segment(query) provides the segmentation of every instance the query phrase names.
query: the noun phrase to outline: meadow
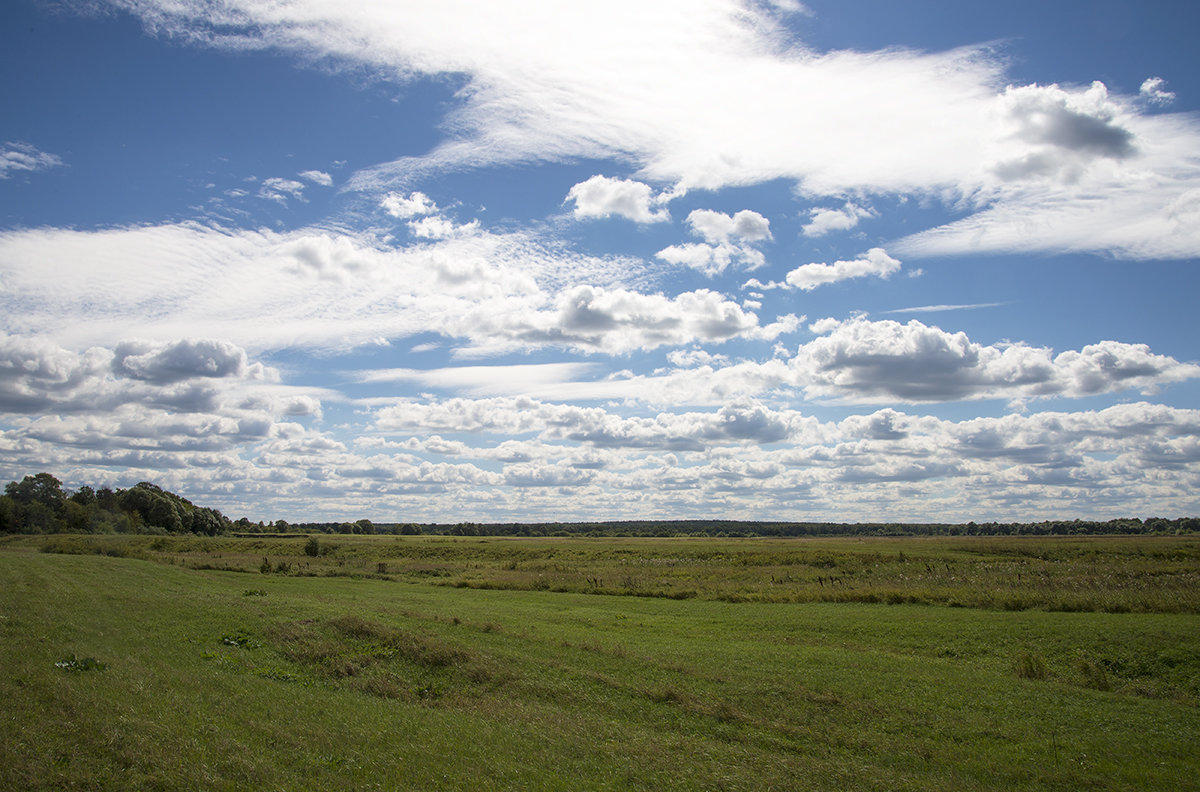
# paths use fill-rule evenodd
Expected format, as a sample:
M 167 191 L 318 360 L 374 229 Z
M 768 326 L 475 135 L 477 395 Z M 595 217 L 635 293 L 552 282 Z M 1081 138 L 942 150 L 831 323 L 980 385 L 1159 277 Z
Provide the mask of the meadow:
M 1200 790 L 1200 537 L 759 539 L 626 538 L 314 537 L 25 536 L 0 539 L 0 789 L 267 789 Z

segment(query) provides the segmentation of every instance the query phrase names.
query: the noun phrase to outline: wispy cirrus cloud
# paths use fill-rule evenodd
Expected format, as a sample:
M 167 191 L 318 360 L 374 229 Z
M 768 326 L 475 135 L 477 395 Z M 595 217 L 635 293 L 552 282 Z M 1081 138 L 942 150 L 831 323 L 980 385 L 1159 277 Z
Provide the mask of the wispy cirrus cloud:
M 115 2 L 159 32 L 215 47 L 276 49 L 307 59 L 368 69 L 385 79 L 408 80 L 424 75 L 457 74 L 468 82 L 448 125 L 456 133 L 427 156 L 386 163 L 355 175 L 353 187 L 382 192 L 424 170 L 581 158 L 613 158 L 636 166 L 641 180 L 685 190 L 793 179 L 805 195 L 942 193 L 973 207 L 970 216 L 956 224 L 909 237 L 895 249 L 907 255 L 989 250 L 1093 250 L 1135 258 L 1191 256 L 1200 249 L 1189 207 L 1200 180 L 1195 160 L 1200 125 L 1187 115 L 1143 115 L 1135 100 L 1111 95 L 1100 82 L 1079 90 L 1052 85 L 1004 86 L 1003 62 L 983 46 L 930 54 L 910 50 L 814 52 L 784 37 L 780 7 L 723 0 L 647 4 L 624 0 L 593 7 L 570 4 L 538 9 L 538 26 L 523 23 L 532 11 L 519 1 L 466 9 L 456 2 L 404 8 L 305 0 L 281 6 L 234 0 L 219 9 L 200 2 Z M 813 232 L 853 222 L 857 210 L 814 217 Z M 1166 92 L 1151 78 L 1142 96 L 1164 97 Z M 625 207 L 643 221 L 655 215 Z
M 59 338 L 83 346 L 116 336 L 168 339 L 186 335 L 221 337 L 251 349 L 277 349 L 293 345 L 321 348 L 349 348 L 432 331 L 457 340 L 481 354 L 549 346 L 615 354 L 697 341 L 716 342 L 734 338 L 772 338 L 796 328 L 793 318 L 767 323 L 717 292 L 701 289 L 670 296 L 633 289 L 643 265 L 633 260 L 609 260 L 585 256 L 528 233 L 488 233 L 475 224 L 449 225 L 446 233 L 417 226 L 410 246 L 386 244 L 366 233 L 355 235 L 310 229 L 286 233 L 232 230 L 187 224 L 93 231 L 34 229 L 0 233 L 0 265 L 4 266 L 7 290 L 0 298 L 8 317 L 0 328 L 23 334 L 57 324 Z M 63 277 L 51 285 L 41 275 L 51 265 Z M 88 275 L 99 267 L 110 273 L 101 285 Z M 568 272 L 575 285 L 561 282 Z M 269 324 L 256 318 L 271 315 Z
M 21 142 L 7 142 L 0 145 L 0 179 L 6 179 L 19 172 L 32 172 L 65 165 L 63 160 L 57 155 L 42 151 L 27 143 Z

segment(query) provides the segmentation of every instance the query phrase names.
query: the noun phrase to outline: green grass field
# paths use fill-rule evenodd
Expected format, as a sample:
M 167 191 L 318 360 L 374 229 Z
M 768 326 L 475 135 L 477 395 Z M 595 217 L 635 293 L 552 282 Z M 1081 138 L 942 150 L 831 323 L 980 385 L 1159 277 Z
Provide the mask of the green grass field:
M 308 554 L 305 539 L 14 537 L 0 543 L 0 789 L 215 789 L 1200 790 L 1200 540 L 1196 538 L 775 540 L 729 539 L 476 539 L 322 536 Z

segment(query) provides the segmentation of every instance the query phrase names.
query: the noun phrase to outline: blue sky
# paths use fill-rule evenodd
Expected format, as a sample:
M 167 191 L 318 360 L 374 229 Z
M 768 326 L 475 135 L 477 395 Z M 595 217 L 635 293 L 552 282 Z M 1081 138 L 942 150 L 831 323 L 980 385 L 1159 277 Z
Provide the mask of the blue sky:
M 14 0 L 0 12 L 0 478 L 50 470 L 70 486 L 153 481 L 232 515 L 268 520 L 486 521 L 663 518 L 968 521 L 1200 514 L 1200 363 L 1194 310 L 1200 237 L 1200 72 L 1190 39 L 1200 17 L 1193 3 L 1066 2 L 1000 4 L 702 0 L 589 4 L 163 0 L 60 3 Z

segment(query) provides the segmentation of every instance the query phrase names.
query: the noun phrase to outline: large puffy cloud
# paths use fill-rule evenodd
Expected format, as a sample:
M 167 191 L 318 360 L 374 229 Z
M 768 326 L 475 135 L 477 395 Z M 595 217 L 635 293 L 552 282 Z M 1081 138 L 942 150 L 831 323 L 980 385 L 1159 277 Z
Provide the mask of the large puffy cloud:
M 990 346 L 971 341 L 964 333 L 952 333 L 918 322 L 872 321 L 862 318 L 842 322 L 822 321 L 812 327 L 823 335 L 800 347 L 790 364 L 801 387 L 812 397 L 830 396 L 855 401 L 898 400 L 916 402 L 985 398 L 1076 397 L 1134 389 L 1146 390 L 1200 376 L 1200 366 L 1152 353 L 1147 346 L 1106 341 L 1055 354 L 1049 349 L 1017 344 Z
M 574 203 L 574 216 L 578 218 L 601 218 L 615 215 L 641 223 L 652 223 L 670 220 L 670 215 L 665 209 L 653 209 L 656 199 L 650 186 L 636 181 L 595 175 L 585 181 L 574 185 L 568 193 L 567 200 Z
M 176 382 L 197 377 L 214 378 L 249 376 L 253 378 L 265 377 L 265 368 L 260 364 L 249 365 L 245 350 L 229 342 L 211 339 L 185 339 L 165 344 L 133 341 L 120 343 L 115 347 L 112 369 L 118 375 L 161 384 Z
M 1018 158 L 998 162 L 994 167 L 1000 178 L 1007 181 L 1037 177 L 1051 177 L 1070 182 L 1077 181 L 1095 158 L 1122 160 L 1135 156 L 1134 134 L 1121 123 L 1122 108 L 1111 101 L 1103 83 L 1096 82 L 1084 92 L 1072 93 L 1056 85 L 1008 87 L 1001 98 L 1001 113 L 1010 127 L 1008 140 L 1019 142 L 1022 152 Z
M 1199 223 L 1156 222 L 1200 185 L 1195 153 L 1200 136 L 1194 118 L 1142 114 L 1138 100 L 1110 96 L 1099 83 L 1079 90 L 1052 85 L 1003 86 L 1002 62 L 980 47 L 931 54 L 902 50 L 815 53 L 797 45 L 780 22 L 781 6 L 722 0 L 647 3 L 623 0 L 597 5 L 451 2 L 405 6 L 308 0 L 284 4 L 239 0 L 216 6 L 200 0 L 112 1 L 137 14 L 154 30 L 217 47 L 278 49 L 320 62 L 341 62 L 394 80 L 453 73 L 467 82 L 449 126 L 455 135 L 428 156 L 389 163 L 354 177 L 359 188 L 382 189 L 432 168 L 589 157 L 626 159 L 641 168 L 639 178 L 684 189 L 713 188 L 791 178 L 807 196 L 907 192 L 944 193 L 985 210 L 948 229 L 910 240 L 908 251 L 946 252 L 979 249 L 1086 249 L 1132 256 L 1188 257 L 1200 250 Z M 1104 217 L 1088 228 L 1104 230 L 1116 216 L 1125 220 L 1121 234 L 1063 234 L 1061 216 L 1078 222 L 1081 203 Z M 1161 83 L 1150 82 L 1144 96 L 1161 96 Z
M 250 363 L 244 350 L 229 342 L 209 339 L 184 339 L 163 343 L 136 341 L 118 343 L 115 348 L 93 347 L 80 352 L 67 349 L 45 336 L 12 336 L 0 334 L 0 414 L 105 414 L 129 404 L 175 413 L 214 413 L 238 419 L 247 415 L 301 416 L 320 415 L 322 390 L 278 384 L 278 372 L 258 362 Z

